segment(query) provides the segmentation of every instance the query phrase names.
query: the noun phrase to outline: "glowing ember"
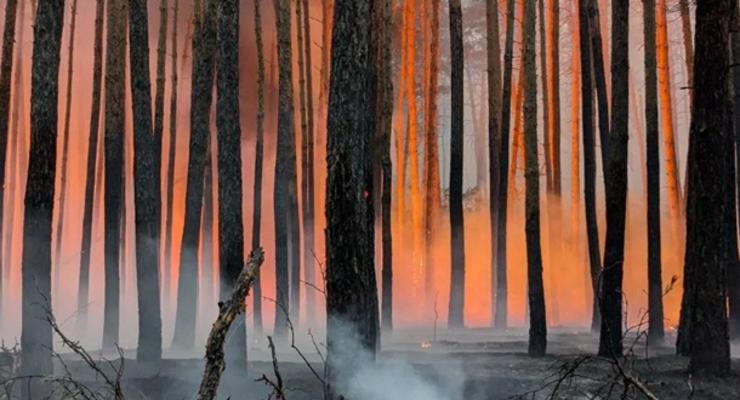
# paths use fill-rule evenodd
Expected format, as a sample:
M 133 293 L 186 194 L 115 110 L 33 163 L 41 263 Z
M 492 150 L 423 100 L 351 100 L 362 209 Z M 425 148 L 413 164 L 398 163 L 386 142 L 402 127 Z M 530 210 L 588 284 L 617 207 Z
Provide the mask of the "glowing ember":
M 428 340 L 425 340 L 420 343 L 420 347 L 423 349 L 428 349 L 432 348 L 432 342 Z

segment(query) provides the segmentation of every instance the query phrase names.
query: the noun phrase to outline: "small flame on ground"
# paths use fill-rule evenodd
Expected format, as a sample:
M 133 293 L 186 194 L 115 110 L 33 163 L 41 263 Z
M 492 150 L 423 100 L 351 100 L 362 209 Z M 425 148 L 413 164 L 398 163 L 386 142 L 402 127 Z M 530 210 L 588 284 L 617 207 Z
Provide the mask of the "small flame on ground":
M 432 342 L 428 340 L 423 340 L 425 341 L 420 342 L 420 347 L 423 349 L 428 349 L 432 348 Z

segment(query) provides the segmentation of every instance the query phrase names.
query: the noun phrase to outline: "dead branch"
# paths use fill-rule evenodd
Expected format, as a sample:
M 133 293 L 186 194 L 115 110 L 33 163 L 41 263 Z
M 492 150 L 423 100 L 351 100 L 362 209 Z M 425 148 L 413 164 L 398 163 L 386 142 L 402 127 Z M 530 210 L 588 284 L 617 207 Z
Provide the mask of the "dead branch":
M 279 370 L 274 343 L 271 336 L 267 336 L 269 349 L 270 349 L 273 367 L 273 372 L 275 376 L 275 381 L 273 381 L 264 374 L 256 381 L 263 382 L 272 388 L 272 393 L 268 397 L 268 399 L 282 400 L 286 400 L 285 390 L 282 377 Z
M 252 251 L 245 267 L 241 272 L 237 280 L 229 300 L 219 303 L 219 313 L 212 327 L 207 341 L 205 358 L 206 364 L 197 399 L 204 400 L 211 400 L 215 398 L 222 374 L 225 369 L 224 352 L 224 345 L 227 334 L 235 318 L 244 311 L 246 298 L 251 287 L 256 279 L 258 270 L 264 259 L 264 251 L 260 248 Z

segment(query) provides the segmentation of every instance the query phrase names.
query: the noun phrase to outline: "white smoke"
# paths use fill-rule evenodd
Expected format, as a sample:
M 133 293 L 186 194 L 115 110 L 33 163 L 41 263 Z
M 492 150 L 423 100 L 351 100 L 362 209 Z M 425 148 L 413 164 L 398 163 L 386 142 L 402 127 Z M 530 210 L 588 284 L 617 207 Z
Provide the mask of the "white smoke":
M 342 332 L 341 339 L 334 342 L 333 351 L 330 356 L 337 373 L 337 388 L 339 393 L 352 400 L 456 400 L 464 398 L 463 394 L 465 379 L 462 362 L 454 361 L 445 362 L 443 366 L 437 364 L 433 365 L 415 366 L 407 360 L 400 357 L 379 356 L 373 363 L 371 354 L 362 348 L 357 336 L 352 329 L 343 324 L 338 324 Z

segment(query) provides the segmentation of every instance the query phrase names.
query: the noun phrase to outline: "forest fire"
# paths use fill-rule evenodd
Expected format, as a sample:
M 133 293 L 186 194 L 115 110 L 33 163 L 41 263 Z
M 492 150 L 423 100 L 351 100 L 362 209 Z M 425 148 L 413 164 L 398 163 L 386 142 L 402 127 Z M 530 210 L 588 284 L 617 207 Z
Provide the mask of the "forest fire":
M 736 341 L 740 340 L 740 279 L 737 243 L 740 74 L 728 67 L 740 63 L 740 37 L 734 30 L 734 1 L 647 0 L 637 5 L 613 0 L 94 0 L 0 0 L 3 45 L 0 60 L 0 166 L 4 172 L 0 193 L 0 339 L 17 347 L 0 346 L 0 384 L 9 398 L 111 398 L 223 398 L 443 400 L 505 398 L 546 393 L 566 398 L 589 392 L 605 398 L 608 385 L 619 386 L 623 398 L 740 398 Z M 685 370 L 698 389 L 685 389 Z

